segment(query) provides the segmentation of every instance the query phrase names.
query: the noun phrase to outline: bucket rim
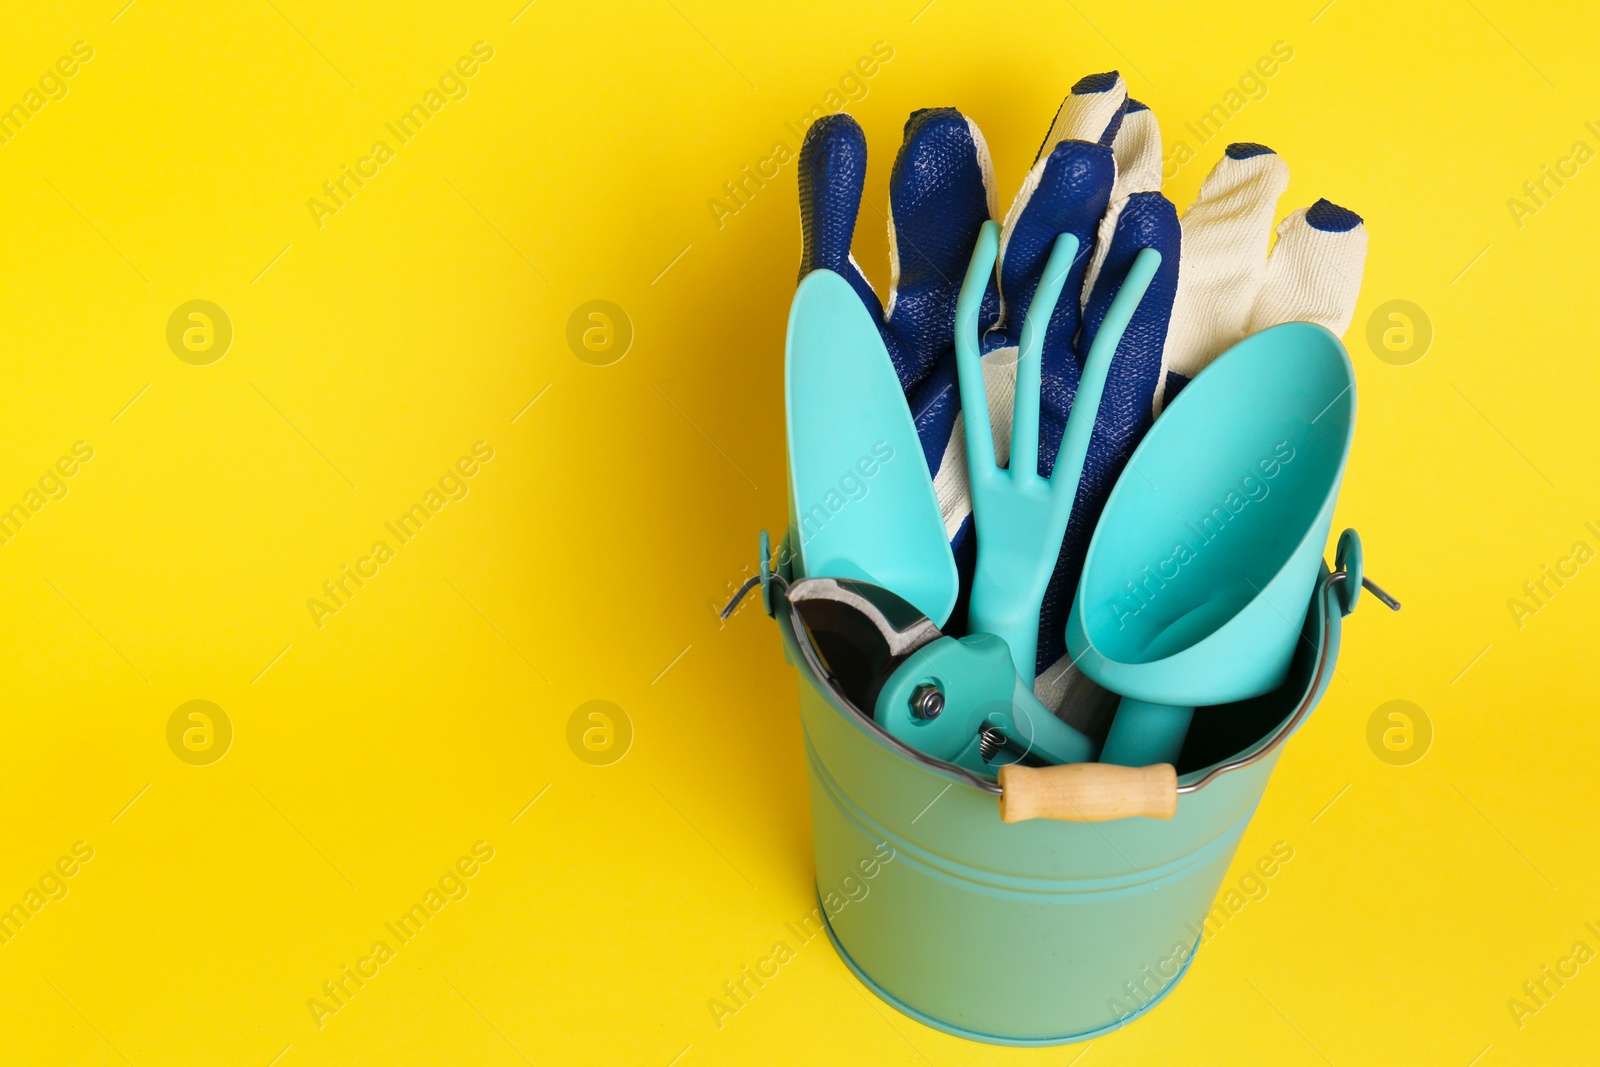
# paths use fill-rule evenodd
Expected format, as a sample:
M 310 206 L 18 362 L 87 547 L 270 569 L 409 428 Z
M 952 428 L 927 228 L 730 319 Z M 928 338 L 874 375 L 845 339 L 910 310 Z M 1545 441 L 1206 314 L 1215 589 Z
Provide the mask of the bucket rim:
M 1256 764 L 1281 746 L 1313 709 L 1326 686 L 1336 653 L 1329 634 L 1335 634 L 1344 610 L 1338 594 L 1350 576 L 1343 568 L 1329 572 L 1325 563 L 1307 612 L 1312 617 L 1316 659 L 1309 680 L 1295 706 L 1274 728 L 1246 748 L 1225 759 L 1178 776 L 1176 792 L 1180 795 L 1197 793 L 1219 777 Z M 845 715 L 858 730 L 881 745 L 944 778 L 996 797 L 1004 796 L 1000 785 L 964 768 L 922 753 L 891 735 L 831 682 L 827 671 L 818 658 L 787 595 L 788 575 L 770 570 L 764 557 L 761 580 L 777 596 L 764 597 L 776 622 L 800 652 L 805 671 L 832 702 L 854 714 Z M 780 602 L 790 607 L 787 612 L 777 610 Z

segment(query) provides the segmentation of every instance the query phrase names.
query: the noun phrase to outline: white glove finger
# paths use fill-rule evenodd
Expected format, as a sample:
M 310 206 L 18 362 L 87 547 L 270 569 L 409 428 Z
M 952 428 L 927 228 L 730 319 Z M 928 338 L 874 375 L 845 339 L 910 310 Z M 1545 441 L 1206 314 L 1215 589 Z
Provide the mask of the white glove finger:
M 1008 463 L 1015 398 L 1015 388 L 1018 350 L 1016 346 L 1007 346 L 983 355 L 980 360 L 990 417 L 996 463 L 1003 467 Z M 964 419 L 958 414 L 943 458 L 934 476 L 934 488 L 948 536 L 953 539 L 972 511 L 970 482 L 966 459 Z
M 1116 174 L 1112 195 L 1113 205 L 1133 192 L 1159 192 L 1162 178 L 1162 145 L 1159 125 L 1153 112 L 1143 103 L 1130 99 L 1127 104 L 1122 123 L 1112 143 Z
M 1191 378 L 1225 349 L 1244 337 L 1266 272 L 1266 254 L 1277 202 L 1288 183 L 1288 168 L 1281 158 L 1264 146 L 1246 143 L 1229 145 L 1225 156 L 1203 182 L 1199 195 L 1182 219 L 1182 253 L 1177 290 L 1165 351 L 1167 369 Z
M 1361 217 L 1322 198 L 1308 209 L 1296 210 L 1277 227 L 1278 238 L 1266 268 L 1265 279 L 1252 310 L 1247 330 L 1251 333 L 1285 322 L 1305 321 L 1319 324 L 1341 337 L 1348 329 L 1359 293 L 1368 237 Z
M 1064 140 L 1086 141 L 1092 143 L 1111 144 L 1118 133 L 1128 95 L 1126 85 L 1119 73 L 1113 71 L 1084 77 L 1075 84 L 1059 108 L 1051 127 L 1036 157 L 1036 163 L 1046 158 L 1055 145 Z
M 1092 175 L 1108 171 L 1110 190 L 1101 190 L 1113 205 L 1116 201 L 1110 192 L 1116 188 L 1118 168 L 1116 147 L 1129 101 L 1125 82 L 1116 71 L 1085 76 L 1075 83 L 1055 116 L 1034 163 L 1013 200 L 1003 223 L 1000 249 L 1002 308 L 1001 321 L 1018 331 L 1036 280 L 1031 269 L 1020 276 L 1007 269 L 1012 239 L 1030 206 L 1037 208 L 1027 247 L 1037 254 L 1041 235 L 1053 242 L 1058 233 L 1071 232 L 1080 239 L 1080 256 L 1090 252 L 1096 224 L 1105 213 L 1105 203 L 1093 189 Z M 1103 164 L 1094 162 L 1092 153 L 1075 154 L 1076 166 L 1062 159 L 1057 177 L 1066 181 L 1052 187 L 1039 205 L 1033 204 L 1055 149 L 1067 140 L 1112 149 Z M 1097 260 L 1087 267 L 1091 276 L 1099 272 Z M 1081 307 L 1089 289 L 1079 285 Z M 1082 210 L 1092 206 L 1091 219 Z
M 1122 123 L 1112 143 L 1115 179 L 1108 209 L 1098 227 L 1095 245 L 1080 296 L 1080 306 L 1086 305 L 1097 281 L 1122 211 L 1130 194 L 1145 192 L 1159 192 L 1162 175 L 1161 139 L 1158 121 L 1145 104 L 1129 99 Z

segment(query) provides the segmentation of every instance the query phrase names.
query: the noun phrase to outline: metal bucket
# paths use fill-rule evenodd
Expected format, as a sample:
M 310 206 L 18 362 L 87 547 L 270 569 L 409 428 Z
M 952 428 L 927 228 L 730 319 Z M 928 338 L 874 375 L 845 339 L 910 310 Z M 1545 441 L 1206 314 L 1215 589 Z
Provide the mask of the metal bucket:
M 1329 682 L 1338 650 L 1341 617 L 1352 609 L 1361 581 L 1357 548 L 1349 573 L 1323 569 L 1309 607 L 1298 653 L 1285 686 L 1261 698 L 1199 711 L 1178 767 L 1178 805 L 1172 819 L 1127 818 L 1100 823 L 1001 822 L 996 783 L 916 752 L 890 737 L 830 682 L 805 633 L 774 587 L 763 592 L 780 629 L 786 658 L 797 669 L 813 825 L 818 901 L 814 924 L 826 930 L 844 962 L 885 1001 L 927 1025 L 966 1038 L 1003 1045 L 1042 1046 L 1083 1041 L 1128 1023 L 1165 997 L 1190 964 L 1218 889 L 1286 740 L 1314 707 Z

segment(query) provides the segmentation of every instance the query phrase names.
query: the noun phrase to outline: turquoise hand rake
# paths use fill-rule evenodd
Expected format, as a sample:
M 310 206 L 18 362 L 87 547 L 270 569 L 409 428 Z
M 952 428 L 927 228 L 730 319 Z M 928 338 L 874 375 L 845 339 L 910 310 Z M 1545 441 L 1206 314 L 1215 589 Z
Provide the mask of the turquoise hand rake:
M 1019 347 L 1009 469 L 998 468 L 979 352 L 978 317 L 983 295 L 998 256 L 999 226 L 990 220 L 982 228 L 959 295 L 955 323 L 955 343 L 978 552 L 969 612 L 970 631 L 996 634 L 1006 642 L 1019 677 L 1034 678 L 1041 606 L 1068 524 L 1111 361 L 1121 337 L 1160 264 L 1160 252 L 1146 248 L 1137 255 L 1090 348 L 1050 479 L 1037 473 L 1043 341 L 1046 330 L 1079 247 L 1076 237 L 1066 233 L 1057 238 L 1023 325 Z

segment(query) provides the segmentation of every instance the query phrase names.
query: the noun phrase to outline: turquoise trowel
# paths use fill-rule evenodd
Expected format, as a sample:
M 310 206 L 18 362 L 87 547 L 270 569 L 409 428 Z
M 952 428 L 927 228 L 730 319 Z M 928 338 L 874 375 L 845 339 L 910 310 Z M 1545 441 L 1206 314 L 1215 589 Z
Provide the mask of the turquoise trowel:
M 841 275 L 824 269 L 807 274 L 795 292 L 787 328 L 786 403 L 792 536 L 803 575 L 865 581 L 893 591 L 940 627 L 948 620 L 958 594 L 958 576 L 935 491 L 903 391 L 878 329 L 859 297 Z

